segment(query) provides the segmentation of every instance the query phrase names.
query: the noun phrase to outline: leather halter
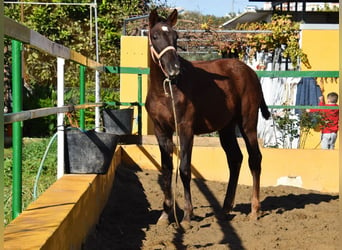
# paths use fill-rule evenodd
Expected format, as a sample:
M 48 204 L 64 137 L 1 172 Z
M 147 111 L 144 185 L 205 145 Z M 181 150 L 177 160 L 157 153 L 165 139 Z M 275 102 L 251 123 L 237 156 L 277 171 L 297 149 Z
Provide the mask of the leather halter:
M 168 46 L 165 48 L 159 53 L 157 52 L 153 46 L 150 35 L 149 36 L 149 41 L 151 54 L 153 61 L 157 64 L 159 64 L 159 66 L 163 72 L 165 76 L 165 77 L 169 78 L 168 74 L 167 73 L 163 67 L 160 60 L 163 55 L 168 51 L 171 50 L 176 51 L 176 48 L 173 46 Z

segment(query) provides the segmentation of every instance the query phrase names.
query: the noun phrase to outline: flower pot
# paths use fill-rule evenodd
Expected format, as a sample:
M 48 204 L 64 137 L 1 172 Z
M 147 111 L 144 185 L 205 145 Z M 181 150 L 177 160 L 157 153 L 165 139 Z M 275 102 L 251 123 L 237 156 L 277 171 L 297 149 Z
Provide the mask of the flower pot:
M 103 112 L 103 120 L 105 131 L 105 132 L 114 134 L 119 135 L 127 135 L 132 134 L 133 116 L 133 109 L 129 108 L 127 109 L 119 109 L 115 110 L 111 109 L 104 109 Z
M 83 131 L 76 129 L 78 130 L 67 130 L 65 133 L 66 137 L 65 142 L 65 173 L 78 174 L 105 174 L 110 166 L 118 141 L 118 136 L 113 134 L 96 132 L 92 130 L 87 131 Z

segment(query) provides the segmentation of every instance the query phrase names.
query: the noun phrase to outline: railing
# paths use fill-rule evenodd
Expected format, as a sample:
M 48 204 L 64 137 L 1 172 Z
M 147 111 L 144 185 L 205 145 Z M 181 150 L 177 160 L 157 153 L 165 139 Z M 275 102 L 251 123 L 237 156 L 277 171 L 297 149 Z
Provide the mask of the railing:
M 106 66 L 105 68 L 107 72 L 113 73 L 134 74 L 138 74 L 138 98 L 137 96 L 138 101 L 136 102 L 111 102 L 113 103 L 108 102 L 107 104 L 111 105 L 111 104 L 115 105 L 130 106 L 137 106 L 138 108 L 138 114 L 137 118 L 138 126 L 138 135 L 142 135 L 142 106 L 144 106 L 144 104 L 142 101 L 142 74 L 149 74 L 150 71 L 149 68 L 140 68 L 120 67 L 114 67 Z
M 321 77 L 325 78 L 330 77 L 335 78 L 339 77 L 339 71 L 256 71 L 258 77 L 282 78 L 291 77 Z M 335 107 L 315 106 L 306 106 L 300 105 L 302 106 L 294 105 L 268 105 L 269 108 L 274 109 L 339 109 L 339 107 Z
M 50 115 L 57 114 L 57 133 L 58 143 L 57 152 L 58 156 L 57 163 L 57 178 L 61 177 L 64 173 L 64 113 L 76 110 L 80 110 L 80 128 L 85 129 L 85 108 L 92 107 L 100 107 L 104 103 L 99 103 L 85 104 L 85 71 L 86 67 L 93 69 L 97 71 L 121 74 L 138 74 L 138 102 L 134 103 L 138 108 L 138 132 L 141 136 L 142 90 L 142 74 L 149 74 L 149 69 L 145 68 L 126 68 L 105 66 L 86 57 L 68 48 L 53 42 L 40 34 L 6 17 L 4 19 L 4 35 L 13 39 L 12 42 L 12 84 L 13 106 L 13 113 L 4 115 L 4 123 L 8 124 L 12 123 L 13 131 L 13 164 L 12 171 L 13 175 L 12 190 L 12 217 L 15 218 L 21 213 L 22 206 L 22 132 L 21 121 Z M 21 49 L 23 43 L 27 44 L 53 56 L 57 57 L 57 107 L 45 108 L 22 111 L 22 94 L 21 90 L 22 86 L 21 65 Z M 64 64 L 65 60 L 69 60 L 79 64 L 80 90 L 80 105 L 70 105 L 64 106 Z M 116 105 L 127 105 L 124 103 L 116 103 Z
M 339 71 L 256 71 L 257 75 L 260 77 L 339 77 Z

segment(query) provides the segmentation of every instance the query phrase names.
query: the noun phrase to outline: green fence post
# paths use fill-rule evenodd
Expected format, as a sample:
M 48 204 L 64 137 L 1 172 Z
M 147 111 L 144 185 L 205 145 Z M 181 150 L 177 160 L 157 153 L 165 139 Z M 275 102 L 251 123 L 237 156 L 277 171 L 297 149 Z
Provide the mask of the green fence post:
M 16 218 L 22 211 L 22 121 L 12 123 L 13 133 L 13 166 L 12 173 L 13 177 L 12 186 L 12 219 Z M 22 111 L 22 92 L 21 59 L 21 51 L 22 43 L 16 40 L 12 40 L 12 84 L 13 106 L 13 113 Z
M 4 47 L 4 43 L 3 20 L 4 20 L 3 16 L 3 1 L 1 1 L 0 4 L 0 28 L 1 26 L 0 33 L 0 79 L 5 79 L 4 78 L 4 55 L 3 51 Z M 4 171 L 4 162 L 3 160 L 0 164 L 0 201 L 1 206 L 0 213 L 0 232 L 4 232 L 4 227 L 3 223 L 4 219 L 4 209 L 3 211 L 4 205 L 3 207 L 4 201 L 4 175 L 3 177 Z M 1 115 L 0 122 L 0 131 L 4 131 L 4 107 L 3 102 L 0 106 L 0 111 Z M 4 145 L 4 136 L 0 136 L 0 145 Z M 4 155 L 4 150 L 0 150 L 0 158 L 3 159 Z M 4 81 L 2 80 L 0 83 L 0 89 L 4 89 Z M 0 94 L 0 100 L 4 100 L 4 94 L 2 91 Z M 3 242 L 0 242 L 0 248 L 3 247 Z
M 138 74 L 138 118 L 137 116 L 138 124 L 138 135 L 142 136 L 142 74 Z
M 80 104 L 85 104 L 85 71 L 85 67 L 84 65 L 80 65 Z M 81 109 L 80 112 L 80 127 L 83 131 L 85 128 L 85 109 Z

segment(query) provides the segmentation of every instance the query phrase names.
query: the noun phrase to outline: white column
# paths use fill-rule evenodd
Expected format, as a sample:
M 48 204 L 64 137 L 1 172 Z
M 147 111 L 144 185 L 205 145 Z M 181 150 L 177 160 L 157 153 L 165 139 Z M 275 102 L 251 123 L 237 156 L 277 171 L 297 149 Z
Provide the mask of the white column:
M 64 174 L 64 113 L 58 113 L 57 116 L 57 140 L 58 144 L 57 149 L 57 179 L 61 178 Z M 64 67 L 65 59 L 63 58 L 59 58 L 58 56 L 57 61 L 57 106 L 60 107 L 64 106 Z
M 98 103 L 101 101 L 100 94 L 100 77 L 99 72 L 100 71 L 96 70 L 95 75 L 95 102 Z M 95 131 L 100 132 L 100 109 L 99 107 L 95 107 Z
M 98 33 L 98 21 L 97 8 L 97 4 L 96 0 L 94 0 L 94 10 L 95 26 L 96 52 L 96 62 L 100 63 L 99 62 L 99 52 Z M 98 103 L 101 101 L 100 88 L 100 74 L 98 70 L 96 70 L 95 75 L 95 102 Z M 100 107 L 95 107 L 95 131 L 100 132 Z

